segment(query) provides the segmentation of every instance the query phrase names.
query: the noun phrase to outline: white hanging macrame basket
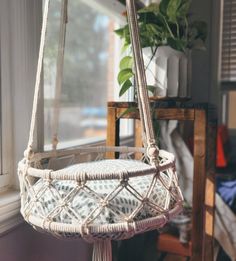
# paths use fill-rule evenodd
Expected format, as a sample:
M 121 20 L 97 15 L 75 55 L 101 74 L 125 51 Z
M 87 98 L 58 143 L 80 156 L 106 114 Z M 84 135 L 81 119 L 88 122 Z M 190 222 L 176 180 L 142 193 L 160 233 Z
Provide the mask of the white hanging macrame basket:
M 77 149 L 71 149 L 57 150 L 57 135 L 54 135 L 52 152 L 37 152 L 33 150 L 33 146 L 42 66 L 46 33 L 49 4 L 49 0 L 45 0 L 45 8 L 43 22 L 34 100 L 30 132 L 28 146 L 24 154 L 23 160 L 19 162 L 18 170 L 21 192 L 21 212 L 26 221 L 38 229 L 42 229 L 59 237 L 81 237 L 87 241 L 94 243 L 93 261 L 112 261 L 111 240 L 120 240 L 129 238 L 137 234 L 162 227 L 172 218 L 181 212 L 183 199 L 179 186 L 175 166 L 175 159 L 173 155 L 163 150 L 159 150 L 156 144 L 153 130 L 141 49 L 134 0 L 127 0 L 127 8 L 134 56 L 140 115 L 142 126 L 146 139 L 146 146 L 142 148 L 118 147 L 81 147 Z M 58 123 L 58 103 L 62 79 L 64 49 L 66 30 L 66 24 L 68 19 L 67 10 L 68 0 L 62 0 L 61 26 L 57 68 L 57 89 L 55 103 L 55 115 L 54 126 L 56 131 Z M 120 155 L 119 159 L 105 159 L 107 152 L 116 152 Z M 133 159 L 134 153 L 143 153 L 143 159 L 139 161 Z M 94 160 L 90 162 L 81 162 L 87 153 Z

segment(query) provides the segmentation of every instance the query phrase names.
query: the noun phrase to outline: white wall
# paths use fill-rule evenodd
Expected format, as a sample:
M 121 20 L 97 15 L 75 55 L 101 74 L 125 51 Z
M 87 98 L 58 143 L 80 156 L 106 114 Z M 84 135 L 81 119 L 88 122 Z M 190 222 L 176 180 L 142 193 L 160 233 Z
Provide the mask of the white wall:
M 209 91 L 211 71 L 210 64 L 211 55 L 210 50 L 211 38 L 208 34 L 206 45 L 206 51 L 193 50 L 192 55 L 192 95 L 193 101 L 202 102 L 207 102 L 209 99 Z M 195 15 L 193 15 L 195 19 L 200 19 L 206 21 L 208 25 L 209 34 L 211 29 L 211 17 L 210 12 L 211 14 L 212 1 L 208 0 L 197 0 L 192 1 L 191 12 Z

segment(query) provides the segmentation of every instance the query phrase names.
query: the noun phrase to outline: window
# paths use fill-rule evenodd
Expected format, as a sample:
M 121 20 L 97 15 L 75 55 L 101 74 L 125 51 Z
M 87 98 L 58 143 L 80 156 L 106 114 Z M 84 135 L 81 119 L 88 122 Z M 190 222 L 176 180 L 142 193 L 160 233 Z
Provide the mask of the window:
M 0 190 L 1 194 L 0 199 L 0 234 L 23 222 L 19 215 L 20 204 L 19 187 L 17 175 L 17 163 L 23 158 L 23 152 L 27 145 L 32 106 L 36 66 L 38 57 L 38 47 L 40 41 L 41 19 L 41 9 L 43 1 L 37 0 L 25 0 L 17 1 L 1 0 L 0 3 L 0 121 Z M 83 2 L 94 6 L 94 9 L 114 17 L 123 11 L 124 7 L 115 0 L 83 0 Z M 45 112 L 50 100 L 45 94 Z M 51 0 L 52 5 L 58 4 L 58 0 Z M 113 61 L 117 59 L 119 52 L 114 51 L 117 55 Z M 58 22 L 58 12 L 54 14 Z M 49 70 L 54 70 L 53 63 Z M 118 92 L 118 87 L 112 88 Z M 39 122 L 38 126 L 45 126 Z M 61 104 L 66 107 L 66 103 Z M 76 0 L 70 0 L 71 3 Z M 55 57 L 52 56 L 52 62 Z M 50 82 L 47 78 L 46 82 Z M 69 128 L 68 124 L 65 128 Z
M 222 94 L 222 122 L 228 126 L 231 131 L 236 131 L 236 123 L 234 118 L 236 99 L 236 38 L 236 2 L 233 0 L 224 0 L 223 5 L 223 13 L 222 36 L 222 41 L 221 64 L 221 72 Z
M 121 12 L 125 10 L 123 6 L 116 1 L 97 1 L 69 0 L 68 21 L 66 36 L 63 78 L 63 84 L 61 92 L 58 135 L 59 143 L 59 147 L 71 146 L 96 142 L 106 139 L 106 104 L 108 100 L 118 99 L 118 95 L 119 87 L 116 79 L 121 52 L 120 48 L 121 44 L 114 31 L 119 24 L 117 17 Z M 44 62 L 44 141 L 45 149 L 50 149 L 51 140 L 54 134 L 52 128 L 53 124 L 54 110 L 56 63 L 59 31 L 61 0 L 56 0 L 51 2 L 48 25 L 48 30 Z M 125 122 L 121 129 L 123 130 L 123 135 L 128 135 L 132 134 L 132 123 Z M 116 5 L 114 9 L 114 2 Z

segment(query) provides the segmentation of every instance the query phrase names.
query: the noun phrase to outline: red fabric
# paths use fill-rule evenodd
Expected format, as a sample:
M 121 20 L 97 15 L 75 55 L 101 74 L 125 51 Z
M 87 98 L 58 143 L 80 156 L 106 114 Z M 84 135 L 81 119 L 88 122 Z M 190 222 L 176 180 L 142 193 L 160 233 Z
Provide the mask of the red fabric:
M 221 125 L 218 127 L 217 134 L 217 161 L 216 163 L 217 167 L 226 167 L 228 162 L 228 152 L 229 152 L 227 148 L 228 148 L 229 140 L 228 131 L 226 126 L 225 125 Z

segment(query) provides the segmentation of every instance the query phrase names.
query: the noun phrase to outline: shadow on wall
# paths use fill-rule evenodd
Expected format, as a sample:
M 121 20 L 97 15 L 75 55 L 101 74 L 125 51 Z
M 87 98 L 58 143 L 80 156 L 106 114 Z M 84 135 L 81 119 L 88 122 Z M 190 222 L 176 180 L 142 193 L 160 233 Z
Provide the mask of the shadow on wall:
M 28 224 L 24 223 L 24 224 L 7 234 L 0 237 L 0 261 L 90 261 L 92 253 L 92 245 L 90 245 L 81 240 L 61 240 L 53 237 L 47 234 L 42 234 L 32 229 Z

